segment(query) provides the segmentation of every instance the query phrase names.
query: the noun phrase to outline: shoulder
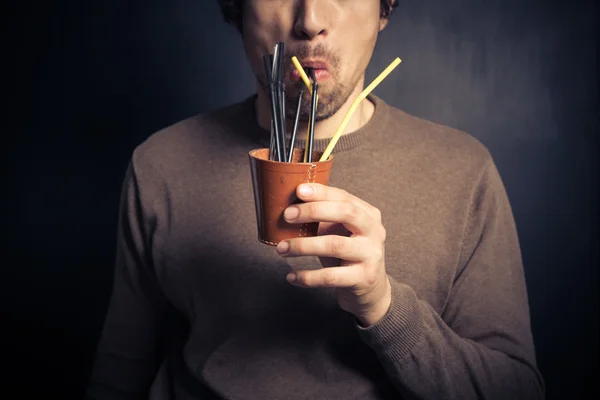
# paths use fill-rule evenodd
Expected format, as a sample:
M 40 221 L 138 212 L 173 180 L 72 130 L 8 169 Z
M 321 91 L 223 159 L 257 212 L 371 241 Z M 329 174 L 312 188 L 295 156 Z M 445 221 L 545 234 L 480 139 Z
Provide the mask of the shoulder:
M 470 133 L 442 124 L 421 118 L 394 107 L 390 107 L 390 115 L 393 121 L 397 123 L 404 134 L 402 139 L 412 144 L 420 156 L 430 159 L 438 159 L 448 162 L 458 162 L 462 164 L 485 164 L 490 160 L 491 156 L 488 148 L 479 140 Z
M 459 175 L 472 175 L 467 178 L 473 178 L 489 165 L 494 163 L 489 149 L 479 140 L 471 134 L 449 126 L 431 121 L 408 113 L 398 108 L 382 103 L 386 113 L 386 128 L 389 132 L 384 136 L 389 143 L 385 147 L 392 152 L 398 152 L 397 156 L 402 158 L 423 172 L 447 177 Z
M 251 98 L 210 112 L 198 114 L 177 122 L 152 134 L 134 149 L 132 156 L 132 165 L 137 169 L 172 170 L 204 156 L 214 155 L 215 151 L 223 151 L 228 141 L 235 142 L 244 131 L 240 127 L 248 124 L 247 120 L 252 115 L 251 111 L 252 105 Z

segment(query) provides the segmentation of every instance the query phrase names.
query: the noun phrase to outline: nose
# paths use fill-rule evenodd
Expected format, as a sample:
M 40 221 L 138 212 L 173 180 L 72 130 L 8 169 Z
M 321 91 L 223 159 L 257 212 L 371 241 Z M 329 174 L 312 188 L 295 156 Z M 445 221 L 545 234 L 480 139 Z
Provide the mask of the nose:
M 297 7 L 294 28 L 294 32 L 301 40 L 311 40 L 319 36 L 327 33 L 327 1 L 319 0 L 302 0 Z

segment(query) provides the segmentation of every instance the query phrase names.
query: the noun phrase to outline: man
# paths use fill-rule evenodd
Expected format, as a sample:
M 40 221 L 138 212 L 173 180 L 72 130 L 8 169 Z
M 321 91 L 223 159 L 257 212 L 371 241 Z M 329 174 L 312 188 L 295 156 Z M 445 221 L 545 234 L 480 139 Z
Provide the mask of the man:
M 541 399 L 545 388 L 536 366 L 524 276 L 516 230 L 506 193 L 489 153 L 479 142 L 464 133 L 410 116 L 373 96 L 362 102 L 335 148 L 335 160 L 329 186 L 302 184 L 296 193 L 304 203 L 287 208 L 284 214 L 289 223 L 321 222 L 319 236 L 282 241 L 275 249 L 258 242 L 247 151 L 267 145 L 271 118 L 262 59 L 280 41 L 286 42 L 286 89 L 291 102 L 302 85 L 288 59 L 295 54 L 304 67 L 315 67 L 320 88 L 314 149 L 323 151 L 351 104 L 364 87 L 364 75 L 379 33 L 385 28 L 392 10 L 392 0 L 249 0 L 220 2 L 227 20 L 237 26 L 257 81 L 257 95 L 222 110 L 190 118 L 153 135 L 135 150 L 124 182 L 114 288 L 88 392 L 93 399 L 475 399 Z M 308 108 L 303 108 L 301 132 L 306 132 Z M 304 147 L 304 138 L 300 135 L 295 146 Z

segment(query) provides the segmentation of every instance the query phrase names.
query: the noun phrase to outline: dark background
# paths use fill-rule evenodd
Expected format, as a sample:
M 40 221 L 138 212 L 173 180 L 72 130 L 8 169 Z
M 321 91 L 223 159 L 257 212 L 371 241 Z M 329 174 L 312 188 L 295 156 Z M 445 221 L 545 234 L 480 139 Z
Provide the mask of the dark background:
M 160 1 L 102 1 L 27 2 L 3 12 L 2 41 L 4 112 L 1 147 L 3 151 L 3 223 L 1 292 L 1 358 L 6 371 L 0 384 L 1 398 L 25 398 L 26 394 L 57 394 L 60 399 L 80 398 L 88 375 L 110 293 L 119 191 L 126 165 L 134 147 L 153 132 L 186 117 L 242 99 L 253 92 L 253 81 L 236 30 L 222 23 L 215 0 L 169 0 Z M 404 62 L 376 91 L 377 95 L 410 113 L 467 131 L 484 143 L 494 156 L 512 202 L 522 244 L 539 365 L 546 380 L 549 399 L 594 398 L 598 393 L 598 146 L 597 8 L 594 1 L 435 0 L 427 1 L 403 1 L 380 40 L 368 73 L 368 81 L 398 55 Z

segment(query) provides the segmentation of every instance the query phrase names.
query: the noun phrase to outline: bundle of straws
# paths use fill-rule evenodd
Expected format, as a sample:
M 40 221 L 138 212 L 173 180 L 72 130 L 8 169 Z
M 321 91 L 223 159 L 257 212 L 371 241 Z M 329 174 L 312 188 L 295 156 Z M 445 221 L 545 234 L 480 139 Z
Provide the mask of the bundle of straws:
M 279 42 L 274 48 L 274 54 L 263 56 L 264 65 L 270 92 L 272 118 L 271 123 L 271 133 L 269 157 L 271 161 L 292 162 L 293 150 L 304 91 L 302 87 L 298 93 L 297 106 L 289 147 L 285 143 L 286 137 L 285 86 L 283 82 L 283 68 L 284 42 Z M 318 85 L 313 68 L 307 68 L 306 72 L 294 55 L 291 60 L 311 95 L 311 107 L 303 161 L 311 164 L 313 151 L 315 118 L 318 102 Z M 402 62 L 397 57 L 354 101 L 319 160 L 321 162 L 328 159 L 349 121 L 361 102 Z
M 274 55 L 265 55 L 263 59 L 266 77 L 269 90 L 272 117 L 271 122 L 271 133 L 269 157 L 273 161 L 285 162 L 289 159 L 286 154 L 285 137 L 286 128 L 285 95 L 285 86 L 283 82 L 283 65 L 284 43 L 281 42 L 274 46 Z M 290 145 L 290 155 L 293 153 Z

